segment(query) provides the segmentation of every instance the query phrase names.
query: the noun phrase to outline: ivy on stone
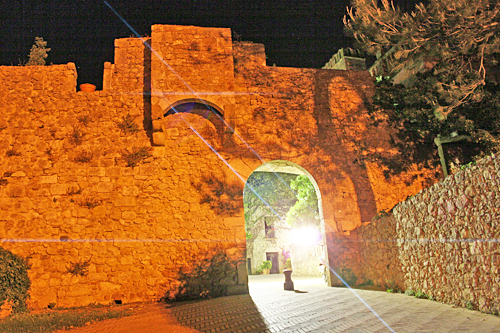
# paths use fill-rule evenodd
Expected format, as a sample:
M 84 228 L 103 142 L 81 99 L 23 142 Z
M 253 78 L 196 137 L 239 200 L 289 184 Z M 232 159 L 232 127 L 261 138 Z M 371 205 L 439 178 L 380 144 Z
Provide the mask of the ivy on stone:
M 29 266 L 27 260 L 1 247 L 0 248 L 0 305 L 7 301 L 11 301 L 14 312 L 21 312 L 26 310 L 26 301 L 29 297 L 28 291 L 31 284 L 28 274 Z

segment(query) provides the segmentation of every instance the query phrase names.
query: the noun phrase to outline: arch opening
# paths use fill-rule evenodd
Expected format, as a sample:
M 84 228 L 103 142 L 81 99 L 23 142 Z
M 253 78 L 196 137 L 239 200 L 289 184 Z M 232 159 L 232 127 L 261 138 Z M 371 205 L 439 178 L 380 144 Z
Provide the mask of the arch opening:
M 170 115 L 187 113 L 188 114 L 194 114 L 202 117 L 211 122 L 216 128 L 219 134 L 223 131 L 224 127 L 223 115 L 215 105 L 206 101 L 202 100 L 194 100 L 189 99 L 185 100 L 182 100 L 175 103 L 165 110 L 166 111 L 163 115 L 164 118 Z
M 265 261 L 271 261 L 272 267 L 269 273 L 280 273 L 291 266 L 294 275 L 325 277 L 326 273 L 319 270 L 319 264 L 327 260 L 326 241 L 320 191 L 316 182 L 309 172 L 297 164 L 282 160 L 276 160 L 264 164 L 255 169 L 246 182 L 243 195 L 245 219 L 245 226 L 247 237 L 247 270 L 249 275 L 268 273 L 262 268 L 266 266 Z

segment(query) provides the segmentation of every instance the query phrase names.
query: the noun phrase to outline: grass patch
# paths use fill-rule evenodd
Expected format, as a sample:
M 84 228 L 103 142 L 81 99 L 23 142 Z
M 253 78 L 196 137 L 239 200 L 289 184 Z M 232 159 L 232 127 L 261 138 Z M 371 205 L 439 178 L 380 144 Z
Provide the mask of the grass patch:
M 51 312 L 40 314 L 34 314 L 26 313 L 16 314 L 6 318 L 0 322 L 0 332 L 7 333 L 40 333 L 51 332 L 62 329 L 67 329 L 73 327 L 81 327 L 93 322 L 103 320 L 123 317 L 131 314 L 131 311 L 114 309 L 87 309 L 83 310 L 79 310 L 63 312 Z

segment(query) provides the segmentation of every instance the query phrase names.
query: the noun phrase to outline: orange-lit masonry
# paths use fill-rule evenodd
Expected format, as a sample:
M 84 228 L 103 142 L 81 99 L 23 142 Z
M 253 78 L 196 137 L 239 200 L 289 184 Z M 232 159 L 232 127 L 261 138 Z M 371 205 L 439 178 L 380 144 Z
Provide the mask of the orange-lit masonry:
M 386 181 L 380 167 L 365 158 L 373 152 L 388 149 L 388 136 L 383 127 L 371 127 L 364 102 L 373 92 L 368 72 L 266 67 L 264 45 L 247 42 L 232 42 L 230 29 L 154 25 L 148 41 L 154 53 L 138 38 L 116 39 L 114 64 L 105 63 L 103 91 L 77 93 L 75 64 L 30 67 L 0 66 L 0 177 L 0 229 L 1 245 L 17 254 L 31 257 L 31 305 L 42 308 L 52 303 L 62 306 L 154 300 L 175 292 L 187 274 L 203 260 L 221 252 L 234 264 L 213 278 L 230 294 L 247 293 L 244 217 L 242 194 L 245 179 L 257 168 L 266 162 L 298 168 L 313 178 L 319 192 L 324 237 L 329 241 L 335 234 L 346 234 L 368 221 L 380 210 L 390 208 L 410 194 L 418 192 L 423 186 L 419 181 L 407 187 L 400 178 Z M 195 107 L 209 106 L 218 111 L 230 128 L 214 117 L 207 120 L 198 114 L 167 114 L 172 106 L 181 108 L 194 102 Z M 150 148 L 151 156 L 140 161 L 141 148 Z M 140 158 L 136 166 L 132 164 L 134 156 Z M 84 274 L 78 274 L 77 267 L 84 269 Z M 204 138 L 204 143 L 193 129 Z

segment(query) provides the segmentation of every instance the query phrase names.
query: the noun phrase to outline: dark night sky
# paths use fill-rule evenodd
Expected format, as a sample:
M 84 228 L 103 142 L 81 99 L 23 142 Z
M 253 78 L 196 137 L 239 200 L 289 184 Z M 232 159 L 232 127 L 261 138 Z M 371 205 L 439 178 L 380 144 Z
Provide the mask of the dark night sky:
M 352 45 L 352 41 L 343 35 L 343 20 L 349 0 L 135 0 L 108 0 L 109 4 L 141 35 L 150 35 L 151 24 L 171 24 L 213 27 L 228 27 L 241 36 L 241 40 L 246 40 L 265 44 L 268 65 L 291 67 L 321 68 L 339 48 Z M 47 59 L 48 63 L 60 64 L 75 61 L 78 71 L 78 83 L 89 82 L 102 86 L 103 62 L 113 61 L 114 39 L 133 36 L 133 32 L 108 8 L 102 0 L 0 0 L 2 5 L 0 16 L 0 28 L 2 33 L 0 55 L 0 65 L 17 65 L 21 61 L 26 61 L 35 37 L 43 37 L 52 49 Z

